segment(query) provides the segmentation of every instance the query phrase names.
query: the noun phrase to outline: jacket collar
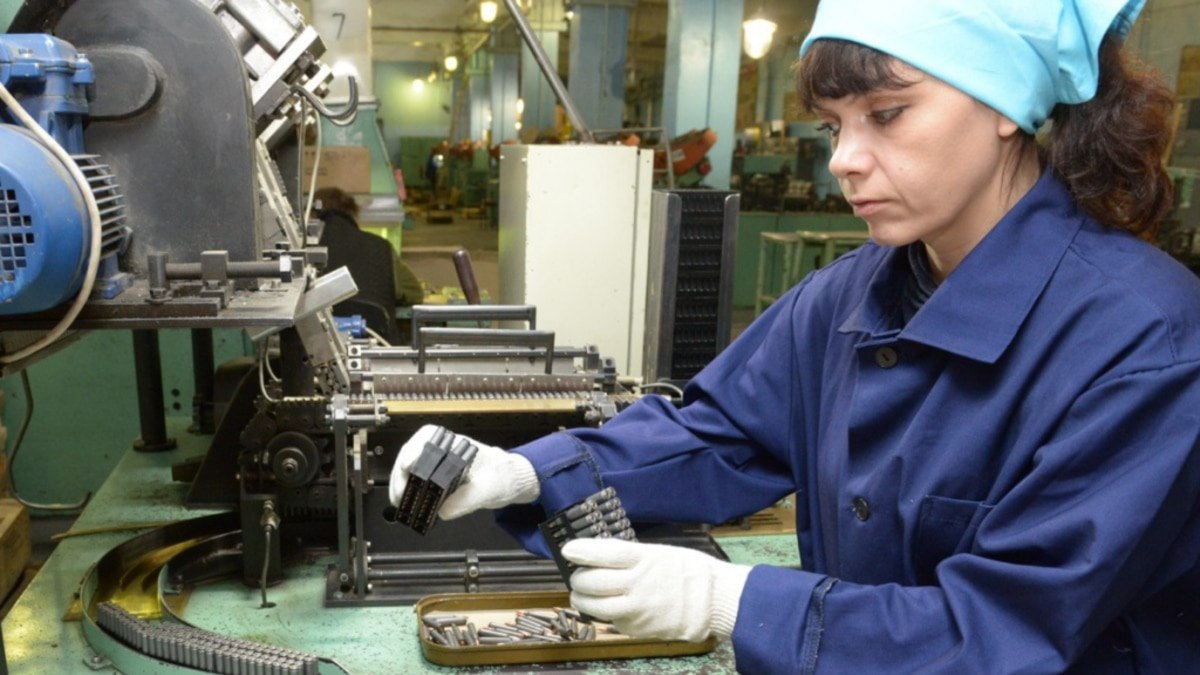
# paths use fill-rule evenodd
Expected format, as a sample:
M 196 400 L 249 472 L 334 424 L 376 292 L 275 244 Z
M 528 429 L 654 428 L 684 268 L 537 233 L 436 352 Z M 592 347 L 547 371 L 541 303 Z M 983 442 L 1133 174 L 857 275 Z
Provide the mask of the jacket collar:
M 899 334 L 899 338 L 923 344 L 981 362 L 995 363 L 1008 347 L 1044 289 L 1085 218 L 1064 186 L 1046 168 L 1036 184 L 997 224 L 950 275 Z M 889 331 L 895 335 L 895 304 L 909 269 L 904 249 L 889 249 L 875 271 L 863 298 L 839 328 L 839 333 L 862 332 L 876 340 Z

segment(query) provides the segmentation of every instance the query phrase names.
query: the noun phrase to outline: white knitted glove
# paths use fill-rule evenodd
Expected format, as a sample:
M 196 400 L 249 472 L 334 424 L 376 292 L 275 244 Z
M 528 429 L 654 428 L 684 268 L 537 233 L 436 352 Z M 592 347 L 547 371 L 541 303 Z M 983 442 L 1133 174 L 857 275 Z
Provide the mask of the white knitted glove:
M 562 556 L 582 567 L 571 575 L 571 605 L 580 611 L 612 622 L 622 633 L 635 637 L 702 641 L 712 634 L 731 635 L 736 621 L 740 599 L 751 567 L 723 562 L 703 553 L 680 547 L 624 541 L 619 539 L 573 539 L 562 547 Z
M 529 461 L 520 455 L 510 453 L 500 448 L 483 444 L 461 435 L 478 447 L 478 452 L 455 491 L 446 498 L 438 514 L 443 519 L 453 519 L 481 509 L 494 509 L 513 504 L 534 502 L 541 493 L 535 470 Z M 424 425 L 403 445 L 391 472 L 389 487 L 389 497 L 392 504 L 398 507 L 411 469 L 427 443 L 440 427 L 433 425 Z

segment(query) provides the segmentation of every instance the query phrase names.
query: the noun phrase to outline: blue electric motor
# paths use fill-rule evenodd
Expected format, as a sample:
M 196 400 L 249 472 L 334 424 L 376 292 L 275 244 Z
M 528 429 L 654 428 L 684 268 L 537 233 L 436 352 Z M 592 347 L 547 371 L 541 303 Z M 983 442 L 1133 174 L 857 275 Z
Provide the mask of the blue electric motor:
M 13 112 L 0 102 L 0 315 L 22 314 L 50 309 L 72 299 L 81 288 L 90 250 L 92 229 L 84 197 L 64 164 L 14 117 Z M 116 183 L 103 165 L 84 154 L 83 120 L 88 108 L 85 88 L 95 80 L 91 64 L 69 44 L 52 36 L 40 34 L 0 34 L 0 80 L 38 124 L 62 145 L 83 171 L 101 208 L 105 229 L 123 239 L 124 208 Z M 109 266 L 115 268 L 115 255 Z

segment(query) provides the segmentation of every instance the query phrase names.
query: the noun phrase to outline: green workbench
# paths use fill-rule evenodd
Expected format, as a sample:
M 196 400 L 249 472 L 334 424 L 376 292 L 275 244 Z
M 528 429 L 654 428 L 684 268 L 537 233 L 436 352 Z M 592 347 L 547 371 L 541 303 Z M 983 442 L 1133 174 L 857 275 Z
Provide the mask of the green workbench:
M 215 632 L 335 658 L 352 673 L 451 672 L 423 660 L 418 641 L 412 607 L 350 608 L 327 609 L 322 606 L 325 560 L 307 567 L 286 569 L 287 580 L 268 591 L 275 608 L 259 609 L 259 592 L 234 579 L 204 586 L 193 592 L 183 615 L 190 623 Z M 89 567 L 106 552 L 137 533 L 131 531 L 64 538 L 3 621 L 3 637 L 11 674 L 96 673 L 86 664 L 93 656 L 78 622 L 65 623 L 62 619 Z M 157 454 L 140 454 L 129 449 L 71 529 L 79 530 L 198 517 L 212 512 L 186 509 L 181 505 L 188 487 L 170 480 L 171 464 L 204 451 L 209 437 L 189 435 L 181 420 L 173 420 L 169 432 L 181 442 L 178 450 Z M 588 663 L 585 669 L 596 672 L 641 672 L 666 673 L 732 672 L 734 659 L 728 640 L 721 640 L 714 652 L 704 656 Z M 718 541 L 734 562 L 794 566 L 799 564 L 793 535 L 724 537 Z M 578 671 L 579 664 L 557 664 L 532 667 L 505 667 L 505 672 Z
M 854 230 L 863 232 L 867 230 L 866 223 L 850 214 L 836 213 L 777 213 L 748 211 L 740 213 L 735 253 L 733 305 L 740 308 L 754 308 L 760 258 L 761 235 L 765 232 L 783 232 L 812 231 L 821 232 Z M 816 257 L 820 252 L 819 247 L 814 247 L 807 252 L 797 271 L 802 276 L 816 267 Z

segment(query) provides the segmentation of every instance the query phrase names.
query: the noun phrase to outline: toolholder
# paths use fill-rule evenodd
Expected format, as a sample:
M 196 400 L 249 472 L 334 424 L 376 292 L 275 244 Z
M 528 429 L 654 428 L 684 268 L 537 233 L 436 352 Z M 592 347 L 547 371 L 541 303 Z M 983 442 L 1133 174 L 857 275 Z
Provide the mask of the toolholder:
M 539 524 L 539 529 L 548 544 L 554 560 L 565 583 L 570 588 L 570 575 L 579 567 L 562 556 L 561 549 L 568 541 L 578 538 L 617 538 L 629 541 L 636 541 L 636 535 L 614 488 L 608 487 L 560 511 L 553 517 Z

